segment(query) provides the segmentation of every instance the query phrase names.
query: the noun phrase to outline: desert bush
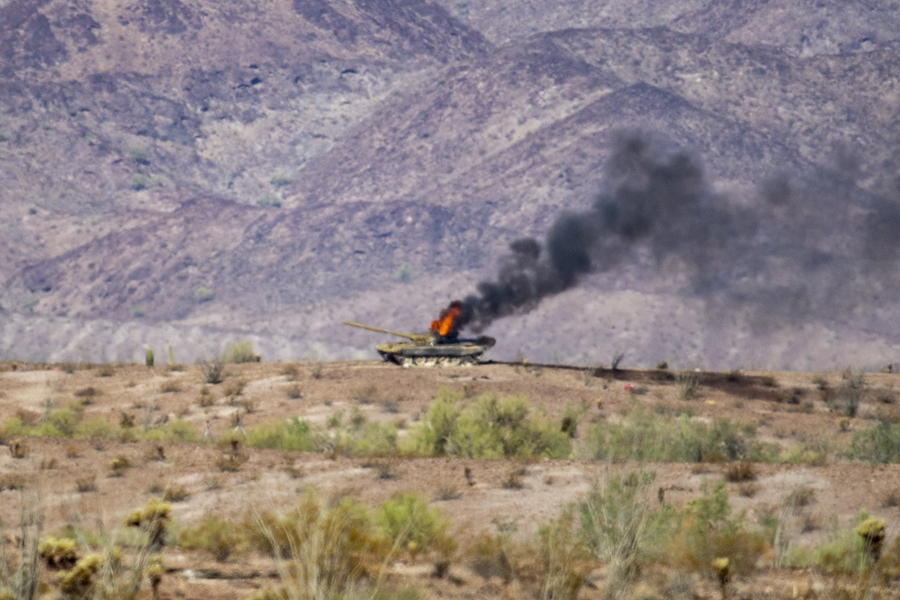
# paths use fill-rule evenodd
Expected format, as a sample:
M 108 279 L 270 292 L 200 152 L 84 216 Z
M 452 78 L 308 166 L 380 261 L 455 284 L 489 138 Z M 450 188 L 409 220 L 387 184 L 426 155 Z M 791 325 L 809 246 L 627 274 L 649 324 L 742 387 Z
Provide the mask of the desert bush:
M 110 476 L 115 477 L 121 477 L 132 466 L 130 460 L 124 456 L 120 456 L 113 459 L 110 463 L 110 468 L 111 472 Z
M 756 440 L 755 427 L 749 424 L 738 424 L 725 420 L 717 420 L 709 424 L 689 418 L 685 413 L 675 420 L 639 409 L 628 411 L 619 423 L 599 422 L 586 432 L 579 454 L 584 458 L 619 461 L 626 460 L 669 462 L 712 462 L 734 460 L 747 460 L 757 462 L 770 461 L 778 458 L 777 446 L 762 444 Z
M 79 493 L 83 493 L 92 492 L 97 490 L 96 477 L 92 475 L 81 478 L 76 478 L 75 482 L 76 486 L 76 491 Z
M 100 417 L 96 417 L 85 421 L 78 427 L 77 437 L 97 441 L 112 438 L 114 433 L 112 426 L 104 419 Z
M 745 461 L 740 461 L 729 466 L 725 474 L 726 481 L 731 482 L 738 482 L 751 481 L 756 479 L 756 473 L 752 463 Z
M 170 485 L 163 490 L 162 500 L 166 502 L 184 502 L 190 498 L 190 494 L 185 486 L 181 485 Z
M 673 529 L 675 522 L 673 513 L 666 507 L 650 508 L 649 492 L 655 477 L 653 472 L 634 471 L 623 477 L 611 477 L 603 486 L 595 485 L 584 500 L 579 503 L 581 522 L 580 536 L 593 555 L 608 564 L 609 572 L 605 595 L 609 598 L 621 597 L 629 588 L 629 583 L 637 577 L 643 565 L 660 552 L 663 540 Z
M 396 427 L 392 424 L 370 423 L 364 422 L 358 425 L 354 425 L 351 419 L 351 427 L 339 436 L 339 444 L 345 454 L 358 457 L 373 456 L 378 456 L 382 457 L 395 455 L 398 451 L 397 444 L 398 436 Z
M 864 372 L 847 368 L 842 374 L 842 380 L 841 384 L 835 391 L 833 402 L 834 407 L 841 411 L 848 417 L 853 418 L 857 415 L 859 407 L 863 400 L 867 389 Z
M 309 372 L 311 377 L 316 380 L 323 378 L 323 367 L 322 363 L 318 361 L 313 361 L 309 366 Z
M 47 416 L 47 423 L 64 437 L 72 437 L 76 433 L 79 424 L 82 420 L 84 415 L 84 407 L 79 403 L 73 402 L 66 407 L 50 411 Z M 48 430 L 39 434 L 43 435 L 52 435 Z
M 303 395 L 302 388 L 297 384 L 291 384 L 286 390 L 286 394 L 288 398 L 293 399 L 302 399 Z
M 277 558 L 280 584 L 267 592 L 271 598 L 330 598 L 345 597 L 362 586 L 367 574 L 377 573 L 377 566 L 386 554 L 383 543 L 365 507 L 347 500 L 331 508 L 311 490 L 303 495 L 296 509 L 280 517 L 267 512 L 253 511 L 254 528 L 250 529 L 248 539 L 252 548 L 265 552 Z
M 242 379 L 238 379 L 232 381 L 224 387 L 223 392 L 228 397 L 230 402 L 233 403 L 236 398 L 242 394 L 246 386 L 246 382 Z
M 506 585 L 519 577 L 519 567 L 522 557 L 522 548 L 512 540 L 511 532 L 501 532 L 496 535 L 483 533 L 476 538 L 473 547 L 469 564 L 473 571 L 486 579 L 498 576 Z
M 28 482 L 26 475 L 19 473 L 7 473 L 0 476 L 0 491 L 9 490 L 23 490 L 26 486 Z
M 247 439 L 247 445 L 255 447 L 270 448 L 288 451 L 312 451 L 318 448 L 316 438 L 308 421 L 301 420 L 296 416 L 289 420 L 266 424 L 261 424 L 250 432 Z
M 519 490 L 524 489 L 525 485 L 523 480 L 526 470 L 524 467 L 514 466 L 508 472 L 506 477 L 501 484 L 502 489 L 515 490 Z
M 537 571 L 539 587 L 539 597 L 543 600 L 576 600 L 592 565 L 589 561 L 590 555 L 575 528 L 574 510 L 564 510 L 559 518 L 539 526 L 536 538 L 536 547 Z
M 752 571 L 760 557 L 767 551 L 768 545 L 763 533 L 747 530 L 741 517 L 732 517 L 725 482 L 718 482 L 710 489 L 705 485 L 704 495 L 689 503 L 683 516 L 679 533 L 673 540 L 668 556 L 681 566 L 711 573 L 713 561 L 722 558 L 728 558 L 730 572 L 737 574 L 746 574 Z
M 678 397 L 682 400 L 692 400 L 698 397 L 700 388 L 700 379 L 698 373 L 691 371 L 679 371 L 676 376 L 676 382 L 678 390 Z
M 224 360 L 221 356 L 217 355 L 210 358 L 203 358 L 198 361 L 203 379 L 204 383 L 213 385 L 221 383 L 224 378 L 224 370 L 225 364 Z
M 859 513 L 856 525 L 845 529 L 838 527 L 835 520 L 825 542 L 816 547 L 798 547 L 793 549 L 787 562 L 788 566 L 800 568 L 814 567 L 818 572 L 830 575 L 852 574 L 865 572 L 878 561 L 872 543 L 878 544 L 878 556 L 881 542 L 877 540 L 878 526 L 883 537 L 883 521 L 869 517 L 868 512 L 864 509 Z M 889 567 L 896 560 L 896 556 L 886 556 L 880 567 Z M 871 532 L 876 534 L 876 540 L 870 537 Z M 893 547 L 888 554 L 893 554 Z
M 370 404 L 375 402 L 378 400 L 380 393 L 377 386 L 373 384 L 371 384 L 364 387 L 354 390 L 352 394 L 353 400 L 361 404 Z
M 413 492 L 401 492 L 384 501 L 375 516 L 376 522 L 395 547 L 405 549 L 412 555 L 428 553 L 446 537 L 449 523 L 439 508 L 429 508 L 428 501 L 423 495 Z
M 222 454 L 216 461 L 216 466 L 220 472 L 237 472 L 250 458 L 245 454 Z
M 178 534 L 178 544 L 186 549 L 195 550 L 206 550 L 219 562 L 224 562 L 235 553 L 246 552 L 249 548 L 249 543 L 244 528 L 218 516 L 212 515 L 205 518 L 198 525 L 183 527 Z
M 161 384 L 159 390 L 160 393 L 176 393 L 180 391 L 180 387 L 177 381 L 171 380 L 170 381 L 166 381 Z
M 233 342 L 228 345 L 223 356 L 224 362 L 234 364 L 256 362 L 256 354 L 254 350 L 252 341 L 248 340 Z
M 112 377 L 115 373 L 115 369 L 113 365 L 108 364 L 104 364 L 98 369 L 97 374 L 98 377 Z
M 273 186 L 278 187 L 283 187 L 288 185 L 292 182 L 292 178 L 288 170 L 281 168 L 272 173 L 270 177 L 270 182 Z
M 180 419 L 176 419 L 165 424 L 160 427 L 145 432 L 143 436 L 143 440 L 161 443 L 175 443 L 180 442 L 191 443 L 199 441 L 200 436 L 196 428 L 190 423 Z
M 892 424 L 884 419 L 874 426 L 857 431 L 854 435 L 848 457 L 872 463 L 892 463 L 900 461 L 900 424 Z
M 42 534 L 44 521 L 40 496 L 32 497 L 22 494 L 20 505 L 18 539 L 13 535 L 0 535 L 0 598 L 15 600 L 36 600 L 42 593 L 43 564 L 39 554 L 39 541 Z
M 139 173 L 136 173 L 132 175 L 130 186 L 134 191 L 140 191 L 146 189 L 149 183 L 149 178 L 144 175 Z
M 213 290 L 207 287 L 198 287 L 194 292 L 194 296 L 195 300 L 198 304 L 211 301 L 214 297 L 214 293 Z
M 411 434 L 408 450 L 417 454 L 439 456 L 446 454 L 465 456 L 475 458 L 501 458 L 543 456 L 557 458 L 570 456 L 571 443 L 567 434 L 541 414 L 533 414 L 524 396 L 511 396 L 499 398 L 495 395 L 484 395 L 466 406 L 461 406 L 461 397 L 447 390 L 441 390 L 429 408 L 428 417 Z
M 280 374 L 284 376 L 287 381 L 296 381 L 299 379 L 300 371 L 296 364 L 287 364 L 281 369 Z

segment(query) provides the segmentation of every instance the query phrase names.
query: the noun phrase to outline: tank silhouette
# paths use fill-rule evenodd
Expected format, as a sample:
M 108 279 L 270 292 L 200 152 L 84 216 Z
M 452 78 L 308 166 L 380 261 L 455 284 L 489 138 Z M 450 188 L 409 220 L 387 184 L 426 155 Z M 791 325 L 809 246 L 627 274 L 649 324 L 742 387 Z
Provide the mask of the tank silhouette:
M 473 365 L 480 362 L 485 351 L 493 346 L 496 340 L 487 336 L 482 336 L 472 339 L 460 339 L 455 334 L 447 336 L 434 331 L 427 333 L 404 333 L 344 320 L 343 324 L 376 332 L 388 334 L 404 338 L 409 341 L 384 343 L 376 346 L 376 350 L 385 361 L 389 361 L 404 367 L 419 366 L 442 366 Z

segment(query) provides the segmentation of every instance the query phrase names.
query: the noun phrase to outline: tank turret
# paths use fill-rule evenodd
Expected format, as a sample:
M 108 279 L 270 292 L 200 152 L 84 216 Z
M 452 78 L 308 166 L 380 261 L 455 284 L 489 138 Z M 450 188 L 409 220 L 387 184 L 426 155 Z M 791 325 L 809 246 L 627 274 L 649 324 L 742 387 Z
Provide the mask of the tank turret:
M 343 324 L 372 331 L 404 338 L 410 341 L 400 342 L 391 342 L 378 345 L 376 349 L 383 359 L 405 367 L 414 366 L 443 366 L 472 365 L 481 361 L 484 352 L 495 344 L 494 338 L 483 336 L 473 339 L 460 339 L 454 330 L 450 336 L 433 330 L 428 333 L 404 333 L 344 320 Z

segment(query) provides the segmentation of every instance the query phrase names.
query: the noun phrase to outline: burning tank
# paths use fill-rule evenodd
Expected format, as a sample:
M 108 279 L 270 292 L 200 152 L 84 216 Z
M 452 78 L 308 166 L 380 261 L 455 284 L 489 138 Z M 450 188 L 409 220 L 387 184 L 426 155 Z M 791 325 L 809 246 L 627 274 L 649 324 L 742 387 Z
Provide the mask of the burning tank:
M 439 366 L 472 365 L 481 361 L 484 352 L 495 344 L 495 339 L 487 336 L 470 339 L 459 338 L 456 322 L 461 310 L 461 303 L 454 302 L 447 308 L 442 311 L 440 317 L 432 322 L 429 333 L 403 333 L 347 321 L 343 324 L 360 328 L 405 338 L 410 341 L 398 342 L 390 342 L 378 345 L 376 349 L 385 361 L 390 361 L 405 367 L 416 366 Z

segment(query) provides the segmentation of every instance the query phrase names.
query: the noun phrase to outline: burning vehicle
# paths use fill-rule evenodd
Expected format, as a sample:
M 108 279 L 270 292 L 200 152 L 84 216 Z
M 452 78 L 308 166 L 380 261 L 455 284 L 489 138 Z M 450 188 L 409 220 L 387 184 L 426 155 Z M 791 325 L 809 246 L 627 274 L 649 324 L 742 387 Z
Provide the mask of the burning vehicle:
M 459 338 L 459 327 L 462 303 L 454 300 L 446 309 L 441 311 L 439 318 L 431 322 L 429 333 L 402 333 L 349 321 L 344 321 L 346 325 L 405 338 L 409 341 L 382 343 L 375 348 L 385 361 L 389 361 L 404 367 L 417 366 L 444 366 L 473 365 L 481 362 L 484 352 L 495 344 L 495 339 L 487 336 L 469 339 Z

